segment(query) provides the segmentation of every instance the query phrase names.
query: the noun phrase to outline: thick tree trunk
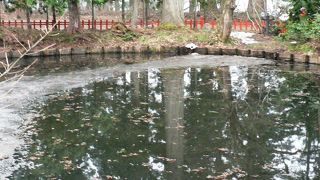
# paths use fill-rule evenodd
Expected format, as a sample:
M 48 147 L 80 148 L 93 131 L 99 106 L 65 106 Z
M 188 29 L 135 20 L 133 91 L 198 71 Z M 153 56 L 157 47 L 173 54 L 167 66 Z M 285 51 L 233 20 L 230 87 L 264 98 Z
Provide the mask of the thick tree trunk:
M 163 0 L 162 15 L 162 23 L 171 23 L 179 26 L 183 26 L 184 24 L 184 0 Z
M 223 12 L 220 23 L 220 29 L 221 27 L 220 33 L 221 41 L 225 43 L 226 42 L 229 40 L 232 29 L 233 18 L 233 14 L 235 9 L 235 0 L 226 0 L 224 5 L 223 8 Z
M 141 6 L 142 2 L 141 4 L 141 0 L 133 0 L 132 12 L 132 16 L 131 21 L 133 27 L 137 27 L 137 26 L 139 22 L 138 17 L 139 19 L 139 10 Z
M 80 18 L 80 14 L 78 5 L 78 1 L 76 0 L 69 0 L 68 3 L 69 18 L 69 22 L 68 31 L 69 33 L 73 33 L 80 30 L 81 28 Z
M 26 11 L 26 16 L 27 24 L 27 28 L 28 30 L 32 29 L 32 26 L 30 18 L 30 11 L 28 8 L 24 11 Z

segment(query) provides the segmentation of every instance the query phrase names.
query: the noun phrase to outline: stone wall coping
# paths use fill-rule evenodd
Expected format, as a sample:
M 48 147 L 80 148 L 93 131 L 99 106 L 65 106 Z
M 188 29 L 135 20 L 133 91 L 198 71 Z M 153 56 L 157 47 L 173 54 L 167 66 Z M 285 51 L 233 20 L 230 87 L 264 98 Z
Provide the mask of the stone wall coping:
M 232 48 L 210 47 L 201 47 L 191 50 L 187 48 L 182 46 L 168 47 L 161 46 L 161 47 L 137 46 L 127 47 L 122 47 L 119 46 L 115 47 L 85 47 L 67 48 L 59 49 L 55 48 L 36 53 L 32 53 L 26 57 L 35 57 L 39 56 L 43 57 L 50 56 L 58 56 L 75 55 L 98 54 L 118 53 L 145 54 L 159 54 L 182 55 L 186 55 L 194 52 L 198 53 L 202 55 L 223 55 L 236 56 L 253 57 L 262 58 L 279 61 L 285 61 L 301 63 L 320 64 L 320 56 L 316 56 L 304 55 L 296 53 L 283 52 L 269 51 L 260 50 L 242 49 Z M 7 55 L 9 59 L 17 58 L 21 55 L 18 51 L 8 51 Z M 0 52 L 0 59 L 6 58 L 4 52 Z

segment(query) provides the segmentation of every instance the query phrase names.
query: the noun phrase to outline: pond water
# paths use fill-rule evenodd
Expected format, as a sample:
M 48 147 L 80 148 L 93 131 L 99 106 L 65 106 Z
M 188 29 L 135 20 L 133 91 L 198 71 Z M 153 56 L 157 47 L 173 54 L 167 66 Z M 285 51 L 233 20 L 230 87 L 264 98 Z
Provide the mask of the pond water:
M 320 76 L 308 71 L 292 71 L 281 65 L 277 66 L 272 63 L 243 63 L 249 60 L 232 61 L 230 57 L 219 65 L 206 62 L 202 64 L 178 63 L 171 65 L 174 59 L 157 66 L 148 64 L 127 66 L 113 71 L 99 79 L 69 89 L 48 94 L 41 103 L 35 103 L 29 110 L 37 113 L 28 129 L 31 141 L 25 146 L 24 150 L 15 154 L 16 163 L 20 167 L 9 177 L 12 179 L 172 179 L 320 179 L 320 143 Z M 194 58 L 187 57 L 184 61 Z

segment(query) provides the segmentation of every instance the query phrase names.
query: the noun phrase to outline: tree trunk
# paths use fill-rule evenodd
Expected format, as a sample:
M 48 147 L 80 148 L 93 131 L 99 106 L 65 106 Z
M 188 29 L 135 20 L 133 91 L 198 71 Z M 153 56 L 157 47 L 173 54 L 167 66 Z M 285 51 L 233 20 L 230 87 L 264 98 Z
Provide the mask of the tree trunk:
M 125 23 L 125 0 L 122 0 L 121 8 L 122 16 L 122 22 Z
M 175 25 L 182 26 L 184 25 L 184 0 L 163 0 L 162 15 L 162 23 L 171 23 Z
M 223 7 L 223 11 L 220 23 L 220 29 L 221 27 L 220 33 L 221 41 L 225 43 L 226 42 L 229 40 L 232 29 L 233 18 L 233 14 L 235 9 L 235 0 L 226 0 Z
M 27 25 L 27 29 L 29 30 L 32 29 L 32 26 L 30 18 L 30 9 L 28 8 L 25 10 L 26 12 Z
M 56 24 L 56 13 L 55 6 L 52 6 L 52 12 L 53 20 L 53 24 L 52 25 Z M 57 26 L 54 26 L 54 29 L 57 29 Z
M 96 28 L 94 26 L 95 14 L 94 9 L 95 11 L 94 6 L 94 0 L 91 0 L 91 5 L 92 19 L 92 29 Z
M 195 0 L 189 0 L 189 13 L 190 15 L 194 13 L 195 9 Z
M 144 25 L 146 29 L 148 26 L 148 12 L 149 4 L 148 0 L 144 0 Z
M 81 28 L 80 18 L 80 14 L 78 6 L 78 1 L 76 0 L 69 0 L 68 3 L 69 18 L 69 22 L 68 31 L 69 33 L 73 33 L 80 30 Z
M 115 12 L 119 12 L 120 10 L 120 5 L 119 1 L 121 0 L 116 0 L 114 1 L 115 5 Z
M 138 17 L 139 19 L 139 10 L 141 6 L 141 0 L 134 0 L 133 3 L 132 10 L 133 8 L 132 12 L 132 16 L 131 21 L 133 27 L 137 27 L 137 26 L 139 22 Z

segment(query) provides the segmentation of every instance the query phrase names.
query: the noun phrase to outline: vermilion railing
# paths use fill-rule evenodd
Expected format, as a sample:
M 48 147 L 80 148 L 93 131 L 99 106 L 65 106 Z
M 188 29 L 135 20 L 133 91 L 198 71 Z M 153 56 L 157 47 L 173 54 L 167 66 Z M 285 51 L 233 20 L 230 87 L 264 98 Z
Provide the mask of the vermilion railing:
M 263 20 L 261 24 L 253 21 L 237 19 L 233 21 L 233 29 L 239 31 L 260 31 L 263 26 L 264 28 L 266 23 Z M 44 29 L 51 28 L 55 24 L 57 29 L 60 30 L 66 29 L 70 23 L 66 20 L 58 21 L 56 23 L 54 21 L 38 20 L 34 20 L 30 22 L 30 24 L 32 29 Z M 115 21 L 103 20 L 94 20 L 93 22 L 90 20 L 81 20 L 81 25 L 83 29 L 94 29 L 102 31 L 110 29 L 114 25 Z M 185 26 L 189 27 L 192 29 L 196 28 L 197 29 L 216 29 L 218 25 L 217 21 L 215 20 L 204 21 L 204 18 L 201 18 L 195 22 L 191 19 L 185 19 Z M 0 26 L 9 27 L 13 27 L 26 29 L 28 27 L 28 23 L 22 20 L 6 21 L 3 20 L 0 22 Z M 153 20 L 152 21 L 148 21 L 147 25 L 149 28 L 160 27 L 160 20 Z M 143 20 L 139 20 L 138 26 L 143 27 L 145 26 L 145 22 Z M 131 26 L 131 22 L 129 20 L 125 25 Z

